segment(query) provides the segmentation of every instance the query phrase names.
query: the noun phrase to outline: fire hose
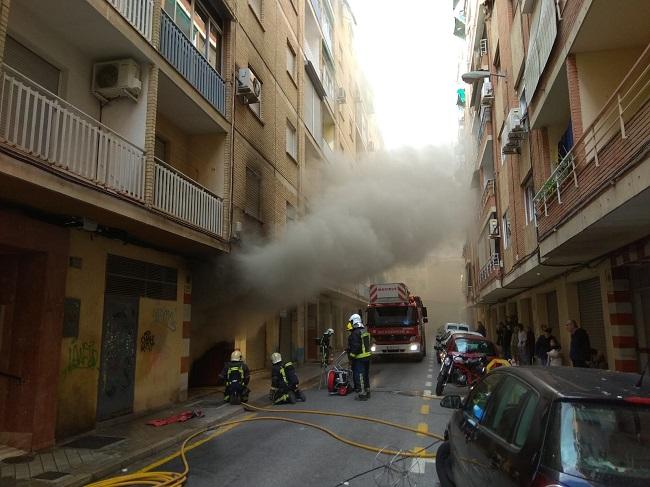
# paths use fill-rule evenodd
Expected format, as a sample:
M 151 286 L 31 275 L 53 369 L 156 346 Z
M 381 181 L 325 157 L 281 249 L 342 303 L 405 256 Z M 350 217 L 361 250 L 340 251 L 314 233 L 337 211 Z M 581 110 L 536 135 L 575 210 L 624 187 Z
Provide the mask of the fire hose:
M 426 458 L 436 458 L 434 453 L 426 453 L 422 449 L 416 452 L 397 451 L 360 443 L 344 437 L 321 425 L 297 419 L 280 416 L 254 416 L 246 418 L 226 421 L 197 431 L 186 438 L 175 455 L 180 457 L 183 468 L 182 472 L 159 471 L 150 472 L 145 469 L 135 473 L 120 476 L 87 484 L 86 487 L 116 487 L 142 485 L 146 485 L 158 487 L 179 487 L 184 485 L 187 480 L 190 468 L 187 458 L 187 452 L 205 441 L 199 441 L 190 445 L 191 440 L 205 433 L 224 427 L 259 421 L 277 421 L 305 426 L 318 430 L 347 445 L 375 453 L 403 457 Z M 259 407 L 244 403 L 243 408 L 249 411 L 330 416 L 338 417 L 375 423 L 414 433 L 442 441 L 444 438 L 439 434 L 422 431 L 412 427 L 388 421 L 370 417 L 325 411 L 301 409 L 276 409 Z

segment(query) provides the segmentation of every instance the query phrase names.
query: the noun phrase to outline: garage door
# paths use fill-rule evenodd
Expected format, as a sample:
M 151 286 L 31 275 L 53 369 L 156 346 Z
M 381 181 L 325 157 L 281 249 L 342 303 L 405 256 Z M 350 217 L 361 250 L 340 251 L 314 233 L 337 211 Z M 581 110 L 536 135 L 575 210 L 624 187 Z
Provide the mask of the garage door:
M 599 277 L 578 282 L 578 297 L 579 301 L 580 325 L 588 332 L 592 349 L 596 349 L 607 357 L 607 351 L 602 301 Z

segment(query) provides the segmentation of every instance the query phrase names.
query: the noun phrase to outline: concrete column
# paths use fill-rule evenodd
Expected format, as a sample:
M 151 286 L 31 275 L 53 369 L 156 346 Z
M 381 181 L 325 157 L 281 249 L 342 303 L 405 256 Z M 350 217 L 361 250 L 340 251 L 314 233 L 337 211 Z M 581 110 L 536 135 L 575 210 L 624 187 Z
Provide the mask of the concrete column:
M 149 68 L 147 99 L 147 107 L 145 133 L 145 203 L 147 207 L 153 206 L 154 192 L 154 176 L 155 167 L 154 156 L 157 116 L 157 102 L 158 90 L 159 70 L 158 66 L 151 64 Z
M 1 0 L 0 7 L 0 63 L 4 62 L 4 56 L 6 36 L 8 28 L 8 25 L 11 0 Z
M 191 277 L 188 273 L 184 284 L 183 299 L 182 345 L 182 351 L 180 361 L 180 388 L 179 399 L 184 401 L 187 397 L 188 381 L 191 362 L 190 357 L 191 331 L 191 306 L 192 284 Z
M 630 288 L 629 271 L 627 267 L 613 267 L 607 270 L 607 277 L 612 277 L 605 280 L 607 300 L 604 304 L 606 322 L 609 321 L 609 330 L 610 342 L 607 347 L 609 367 L 619 371 L 632 372 L 638 371 L 639 367 L 637 356 L 637 341 L 633 300 Z
M 570 54 L 566 59 L 566 65 L 569 99 L 569 104 L 572 123 L 572 127 L 574 142 L 578 140 L 583 134 L 582 114 L 580 94 L 578 70 L 576 61 L 575 54 Z

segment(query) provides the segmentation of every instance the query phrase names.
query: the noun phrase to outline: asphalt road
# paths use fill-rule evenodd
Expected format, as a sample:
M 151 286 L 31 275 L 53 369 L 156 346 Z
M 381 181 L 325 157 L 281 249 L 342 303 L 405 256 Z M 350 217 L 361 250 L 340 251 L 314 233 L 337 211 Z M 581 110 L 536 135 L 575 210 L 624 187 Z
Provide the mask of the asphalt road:
M 341 443 L 319 431 L 304 426 L 278 422 L 260 422 L 240 425 L 214 438 L 189 452 L 188 456 L 190 467 L 189 487 L 217 486 L 266 487 L 336 486 L 341 482 L 380 464 L 376 454 Z M 433 432 L 442 433 L 451 411 L 439 407 L 439 400 L 420 397 L 424 391 L 434 391 L 438 366 L 430 352 L 423 362 L 385 361 L 373 363 L 371 369 L 372 398 L 366 402 L 356 401 L 353 396 L 329 396 L 325 389 L 312 388 L 307 391 L 307 403 L 279 407 L 315 409 L 362 415 L 388 420 Z M 334 417 L 275 413 L 322 425 L 349 439 L 365 444 L 404 450 L 428 446 L 434 439 L 376 424 Z M 387 483 L 386 472 L 384 468 L 350 481 L 345 486 L 438 486 L 433 459 L 409 459 L 397 463 L 397 468 L 409 472 L 402 483 Z M 173 460 L 155 470 L 180 470 L 180 461 Z M 391 457 L 381 456 L 381 465 Z M 435 453 L 437 445 L 428 450 Z

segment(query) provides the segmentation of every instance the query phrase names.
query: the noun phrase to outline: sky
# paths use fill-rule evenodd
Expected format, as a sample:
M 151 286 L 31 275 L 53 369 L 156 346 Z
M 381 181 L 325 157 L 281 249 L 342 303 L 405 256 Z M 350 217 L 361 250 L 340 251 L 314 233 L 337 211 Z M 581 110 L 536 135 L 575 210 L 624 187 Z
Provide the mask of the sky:
M 454 20 L 451 0 L 348 0 L 358 22 L 355 31 L 355 47 L 360 64 L 374 91 L 376 117 L 387 149 L 395 149 L 405 146 L 419 148 L 429 145 L 442 145 L 452 143 L 457 138 L 457 122 L 459 114 L 456 104 L 458 57 L 462 51 L 462 41 L 453 35 Z

